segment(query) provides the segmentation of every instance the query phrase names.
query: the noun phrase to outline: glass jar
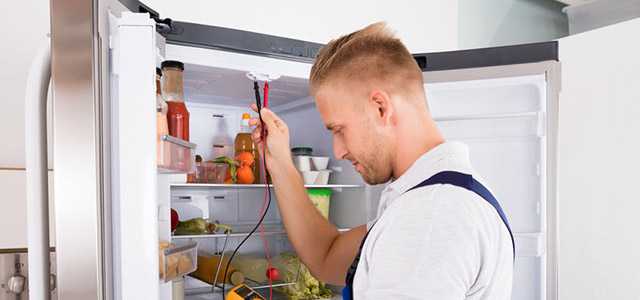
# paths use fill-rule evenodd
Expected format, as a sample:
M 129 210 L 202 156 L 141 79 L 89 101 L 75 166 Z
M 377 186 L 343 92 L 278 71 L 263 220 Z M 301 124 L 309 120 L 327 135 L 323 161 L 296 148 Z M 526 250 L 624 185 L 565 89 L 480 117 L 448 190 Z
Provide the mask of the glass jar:
M 189 113 L 184 102 L 184 90 L 183 77 L 184 65 L 182 62 L 169 60 L 162 62 L 162 73 L 163 77 L 162 92 L 162 97 L 166 102 L 168 107 L 167 114 L 168 126 L 169 134 L 177 138 L 189 141 Z

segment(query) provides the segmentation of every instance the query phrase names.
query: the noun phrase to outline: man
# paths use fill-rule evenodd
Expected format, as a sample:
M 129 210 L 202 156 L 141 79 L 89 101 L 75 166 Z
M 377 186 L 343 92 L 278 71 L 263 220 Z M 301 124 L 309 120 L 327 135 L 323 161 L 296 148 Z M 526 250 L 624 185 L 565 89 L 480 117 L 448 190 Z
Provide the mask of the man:
M 300 258 L 320 280 L 339 285 L 348 285 L 343 294 L 345 298 L 366 299 L 510 299 L 514 252 L 508 224 L 499 206 L 488 191 L 479 183 L 470 163 L 467 147 L 460 143 L 445 141 L 428 110 L 421 71 L 404 45 L 386 29 L 384 23 L 377 23 L 332 41 L 321 50 L 311 70 L 310 90 L 325 126 L 332 132 L 335 158 L 349 160 L 368 184 L 390 183 L 382 193 L 376 222 L 341 233 L 323 218 L 308 199 L 300 176 L 294 167 L 289 148 L 289 129 L 281 119 L 268 109 L 261 110 L 266 132 L 266 158 L 286 231 Z M 261 125 L 256 118 L 251 124 L 257 126 L 253 134 L 254 141 L 262 148 Z

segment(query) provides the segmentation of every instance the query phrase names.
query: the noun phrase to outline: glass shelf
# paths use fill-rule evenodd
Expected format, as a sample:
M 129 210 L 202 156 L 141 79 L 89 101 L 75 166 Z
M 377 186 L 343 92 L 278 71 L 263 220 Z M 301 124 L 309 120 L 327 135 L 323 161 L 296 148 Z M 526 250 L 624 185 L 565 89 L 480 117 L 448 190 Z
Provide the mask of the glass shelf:
M 250 232 L 233 232 L 229 234 L 223 233 L 208 234 L 192 235 L 172 235 L 172 240 L 185 239 L 213 239 L 224 238 L 228 236 L 231 237 L 243 237 L 247 236 Z M 284 229 L 266 229 L 263 233 L 265 236 L 274 235 L 285 234 Z M 350 228 L 339 228 L 338 231 L 343 232 L 350 230 Z M 260 236 L 260 232 L 258 230 L 252 234 L 256 237 Z
M 183 189 L 188 188 L 234 188 L 241 189 L 260 188 L 264 188 L 266 184 L 220 184 L 198 183 L 172 183 L 171 186 L 173 188 L 179 188 Z M 361 188 L 363 185 L 349 184 L 335 184 L 317 185 L 314 184 L 310 185 L 303 185 L 307 188 Z M 273 187 L 272 183 L 267 185 L 270 187 Z

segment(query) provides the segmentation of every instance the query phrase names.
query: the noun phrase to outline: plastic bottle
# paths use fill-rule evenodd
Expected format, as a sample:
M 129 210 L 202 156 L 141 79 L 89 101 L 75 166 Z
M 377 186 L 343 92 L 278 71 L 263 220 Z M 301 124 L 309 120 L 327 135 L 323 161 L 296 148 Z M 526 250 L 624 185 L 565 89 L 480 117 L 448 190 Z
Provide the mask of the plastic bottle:
M 253 142 L 251 135 L 252 130 L 249 124 L 250 116 L 248 113 L 244 113 L 242 116 L 241 126 L 240 131 L 237 135 L 234 142 L 235 154 L 237 160 L 243 152 L 250 153 L 253 158 L 253 163 L 249 167 L 251 168 L 253 175 L 253 180 L 247 181 L 241 181 L 241 172 L 240 168 L 243 167 L 238 168 L 238 183 L 246 183 L 244 184 L 259 182 L 260 180 L 260 160 L 259 153 L 257 148 Z
M 220 261 L 220 255 L 212 255 L 205 252 L 198 252 L 197 270 L 190 275 L 210 284 L 214 284 L 214 278 L 216 278 L 215 283 L 223 283 L 224 273 L 230 255 L 225 255 L 219 270 L 218 268 Z M 230 266 L 226 278 L 224 282 L 229 284 L 236 285 L 244 283 L 245 277 L 243 273 L 232 266 Z M 216 272 L 218 276 L 216 277 Z

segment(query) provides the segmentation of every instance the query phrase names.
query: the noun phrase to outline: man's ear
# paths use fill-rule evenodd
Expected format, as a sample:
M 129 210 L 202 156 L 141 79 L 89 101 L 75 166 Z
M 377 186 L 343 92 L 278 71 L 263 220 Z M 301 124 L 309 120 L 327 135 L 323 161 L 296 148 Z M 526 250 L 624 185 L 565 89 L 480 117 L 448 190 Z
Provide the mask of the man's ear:
M 370 92 L 369 101 L 373 108 L 375 109 L 377 118 L 383 125 L 388 125 L 392 124 L 392 121 L 395 116 L 394 106 L 393 108 L 389 94 L 382 90 L 375 89 Z

